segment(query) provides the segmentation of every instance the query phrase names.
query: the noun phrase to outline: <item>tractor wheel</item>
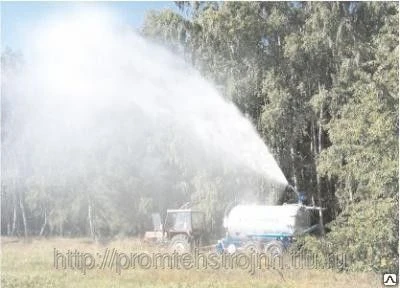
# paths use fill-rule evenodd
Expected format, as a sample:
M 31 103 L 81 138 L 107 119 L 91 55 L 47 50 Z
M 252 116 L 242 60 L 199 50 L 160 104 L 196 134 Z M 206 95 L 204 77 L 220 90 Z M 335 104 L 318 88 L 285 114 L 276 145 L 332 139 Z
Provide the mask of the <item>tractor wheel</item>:
M 285 250 L 284 246 L 283 246 L 282 242 L 274 240 L 269 242 L 264 245 L 264 251 L 265 253 L 270 255 L 274 258 L 277 257 L 282 256 Z
M 191 251 L 191 244 L 187 235 L 183 234 L 179 234 L 172 237 L 169 247 L 169 250 L 172 252 L 183 253 L 187 253 Z
M 259 245 L 255 242 L 250 242 L 246 243 L 243 247 L 245 252 L 248 253 L 258 253 L 259 251 Z

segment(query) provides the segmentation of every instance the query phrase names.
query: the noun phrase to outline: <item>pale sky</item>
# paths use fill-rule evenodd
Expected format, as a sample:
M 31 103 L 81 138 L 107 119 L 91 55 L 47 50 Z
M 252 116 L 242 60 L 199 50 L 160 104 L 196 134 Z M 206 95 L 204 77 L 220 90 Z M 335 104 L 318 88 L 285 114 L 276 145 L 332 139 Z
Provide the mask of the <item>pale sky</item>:
M 28 26 L 45 17 L 55 13 L 62 12 L 78 8 L 82 6 L 87 7 L 105 7 L 118 14 L 122 20 L 138 29 L 142 24 L 147 11 L 154 10 L 160 10 L 166 8 L 177 10 L 176 5 L 171 1 L 140 1 L 136 2 L 0 2 L 1 14 L 1 51 L 8 47 L 16 51 L 23 51 L 23 47 L 21 47 L 21 32 L 23 28 Z

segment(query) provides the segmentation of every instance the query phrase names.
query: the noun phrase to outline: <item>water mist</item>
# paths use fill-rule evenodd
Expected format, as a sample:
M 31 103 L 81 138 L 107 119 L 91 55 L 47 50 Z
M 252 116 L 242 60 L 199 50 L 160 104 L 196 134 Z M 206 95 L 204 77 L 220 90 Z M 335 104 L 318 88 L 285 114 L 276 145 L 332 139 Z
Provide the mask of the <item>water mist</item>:
M 265 187 L 274 186 L 282 190 L 287 184 L 286 179 L 266 146 L 252 125 L 233 104 L 222 98 L 215 88 L 182 60 L 165 49 L 149 42 L 139 36 L 128 27 L 121 25 L 115 17 L 103 11 L 58 15 L 30 27 L 24 40 L 23 63 L 19 69 L 2 71 L 3 117 L 3 178 L 27 179 L 34 177 L 41 183 L 55 187 L 77 186 L 82 191 L 90 190 L 95 192 L 105 187 L 112 190 L 147 191 L 144 182 L 165 196 L 178 186 L 187 187 L 194 177 L 201 175 L 212 175 L 226 189 L 235 190 L 239 198 L 256 192 L 261 183 L 250 179 L 261 179 Z

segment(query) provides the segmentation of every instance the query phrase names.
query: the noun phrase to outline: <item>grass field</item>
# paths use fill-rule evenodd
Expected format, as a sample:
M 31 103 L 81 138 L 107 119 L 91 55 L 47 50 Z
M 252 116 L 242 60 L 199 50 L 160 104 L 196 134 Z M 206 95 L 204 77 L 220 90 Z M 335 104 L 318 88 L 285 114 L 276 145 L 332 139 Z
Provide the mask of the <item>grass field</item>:
M 98 287 L 169 287 L 173 288 L 194 287 L 209 287 L 222 288 L 235 287 L 239 288 L 250 287 L 278 288 L 295 287 L 322 287 L 326 288 L 333 287 L 382 287 L 380 275 L 364 273 L 339 273 L 328 270 L 314 270 L 310 269 L 298 270 L 276 270 L 272 269 L 258 270 L 252 275 L 246 271 L 239 269 L 200 270 L 192 269 L 145 269 L 139 268 L 123 270 L 120 274 L 108 267 L 88 269 L 85 275 L 80 270 L 55 268 L 54 261 L 55 250 L 60 251 L 82 251 L 96 255 L 103 253 L 107 248 L 125 252 L 138 251 L 154 251 L 155 247 L 150 247 L 135 239 L 120 240 L 104 244 L 93 243 L 85 239 L 31 239 L 27 241 L 19 239 L 2 237 L 1 242 L 1 287 Z

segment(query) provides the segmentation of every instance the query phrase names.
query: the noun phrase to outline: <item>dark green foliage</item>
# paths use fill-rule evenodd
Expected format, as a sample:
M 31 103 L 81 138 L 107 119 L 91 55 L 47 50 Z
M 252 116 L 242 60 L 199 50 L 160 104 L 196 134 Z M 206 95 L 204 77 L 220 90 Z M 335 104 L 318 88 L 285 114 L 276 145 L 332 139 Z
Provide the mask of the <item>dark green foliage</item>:
M 309 199 L 314 198 L 316 202 L 328 208 L 325 220 L 333 220 L 330 224 L 331 231 L 323 241 L 307 239 L 305 246 L 314 251 L 322 251 L 322 246 L 329 246 L 332 253 L 346 253 L 351 263 L 345 269 L 383 270 L 397 267 L 398 221 L 398 4 L 386 2 L 376 3 L 363 2 L 295 3 L 254 2 L 250 3 L 228 2 L 215 7 L 205 3 L 202 9 L 186 3 L 182 9 L 193 12 L 185 34 L 192 36 L 180 44 L 191 52 L 191 63 L 218 85 L 225 96 L 235 102 L 242 112 L 250 116 L 267 143 L 274 152 L 285 174 L 298 189 L 306 191 Z M 159 20 L 153 18 L 146 24 L 143 33 L 150 38 L 155 37 L 150 32 Z

